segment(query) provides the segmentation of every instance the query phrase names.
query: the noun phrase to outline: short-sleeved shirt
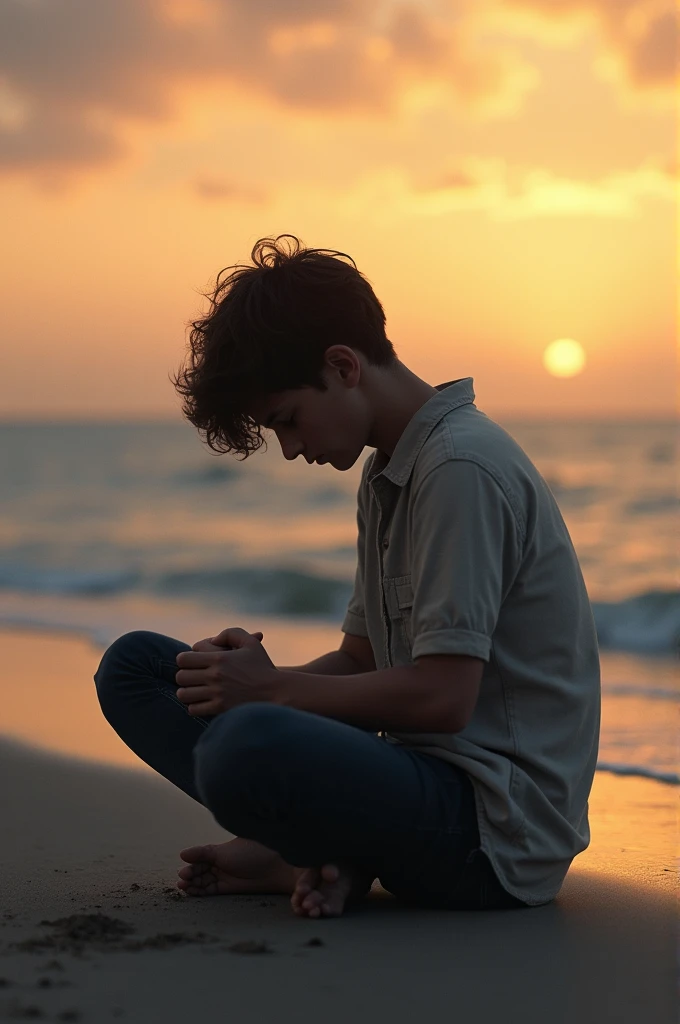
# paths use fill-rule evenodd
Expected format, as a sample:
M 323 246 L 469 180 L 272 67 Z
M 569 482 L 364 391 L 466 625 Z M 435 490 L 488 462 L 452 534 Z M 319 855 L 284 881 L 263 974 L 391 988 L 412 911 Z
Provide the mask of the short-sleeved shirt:
M 485 661 L 477 704 L 467 727 L 456 733 L 383 733 L 384 739 L 447 760 L 467 772 L 474 789 L 481 846 L 505 890 L 531 906 L 549 902 L 558 893 L 573 858 L 590 844 L 588 805 L 598 754 L 601 703 L 599 650 L 593 614 L 577 555 L 553 493 L 529 457 L 509 433 L 476 407 L 472 376 L 443 384 L 409 421 L 390 458 L 378 449 L 365 459 L 358 495 L 358 559 L 354 589 L 341 630 L 370 639 L 377 669 L 405 665 L 424 655 L 469 654 Z

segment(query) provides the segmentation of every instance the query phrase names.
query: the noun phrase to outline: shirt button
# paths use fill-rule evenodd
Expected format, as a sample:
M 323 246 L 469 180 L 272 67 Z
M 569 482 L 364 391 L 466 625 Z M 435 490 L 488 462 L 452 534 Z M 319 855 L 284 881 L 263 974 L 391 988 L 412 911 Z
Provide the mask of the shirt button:
M 385 538 L 382 543 L 383 548 L 388 548 L 389 544 L 389 540 L 386 538 Z

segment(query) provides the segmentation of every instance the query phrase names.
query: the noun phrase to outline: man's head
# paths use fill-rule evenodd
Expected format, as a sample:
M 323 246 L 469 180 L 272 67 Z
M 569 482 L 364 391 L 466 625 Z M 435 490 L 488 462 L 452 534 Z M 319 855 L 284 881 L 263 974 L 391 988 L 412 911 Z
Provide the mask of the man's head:
M 263 444 L 262 427 L 275 429 L 287 459 L 301 454 L 309 461 L 326 456 L 344 470 L 354 463 L 364 448 L 371 418 L 364 387 L 375 371 L 389 372 L 400 365 L 393 346 L 385 334 L 385 313 L 370 285 L 356 267 L 336 258 L 344 253 L 302 248 L 296 236 L 259 239 L 252 251 L 253 266 L 238 265 L 225 280 L 219 273 L 208 316 L 191 323 L 189 360 L 172 382 L 184 399 L 183 412 L 215 452 L 241 454 L 244 459 Z M 289 253 L 278 241 L 292 237 L 294 244 Z
M 309 464 L 319 460 L 341 470 L 351 468 L 371 441 L 374 424 L 375 409 L 373 403 L 377 375 L 391 375 L 391 370 L 372 367 L 363 354 L 347 345 L 334 345 L 325 350 L 322 372 L 325 390 L 306 386 L 265 396 L 252 403 L 251 412 L 254 421 L 276 432 L 285 458 L 292 460 L 302 455 Z

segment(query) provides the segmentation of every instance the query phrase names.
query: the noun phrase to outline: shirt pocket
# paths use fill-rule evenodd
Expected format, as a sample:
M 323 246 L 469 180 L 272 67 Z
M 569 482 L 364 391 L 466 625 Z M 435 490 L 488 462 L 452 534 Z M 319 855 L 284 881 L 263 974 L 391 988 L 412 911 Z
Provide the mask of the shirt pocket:
M 390 621 L 390 652 L 393 665 L 410 664 L 412 660 L 411 654 L 413 641 L 412 619 L 413 592 L 410 574 L 397 577 L 385 578 L 386 602 Z

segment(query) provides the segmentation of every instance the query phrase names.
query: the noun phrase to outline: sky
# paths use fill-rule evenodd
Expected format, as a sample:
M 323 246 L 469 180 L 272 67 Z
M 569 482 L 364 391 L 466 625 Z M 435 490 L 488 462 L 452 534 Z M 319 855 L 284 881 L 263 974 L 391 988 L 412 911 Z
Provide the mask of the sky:
M 353 258 L 386 309 L 386 331 L 403 363 L 432 385 L 471 375 L 479 409 L 497 418 L 671 418 L 677 413 L 677 168 L 678 13 L 673 0 L 271 0 L 6 0 L 0 7 L 0 341 L 0 419 L 179 419 L 181 402 L 169 379 L 184 359 L 190 321 L 208 309 L 205 297 L 221 269 L 248 262 L 257 239 L 293 233 L 307 246 L 342 251 Z

